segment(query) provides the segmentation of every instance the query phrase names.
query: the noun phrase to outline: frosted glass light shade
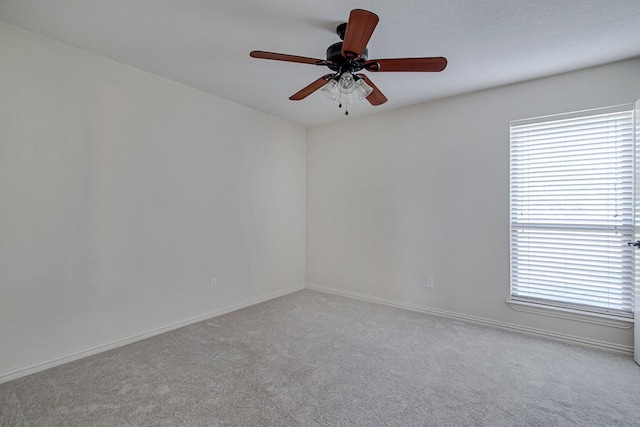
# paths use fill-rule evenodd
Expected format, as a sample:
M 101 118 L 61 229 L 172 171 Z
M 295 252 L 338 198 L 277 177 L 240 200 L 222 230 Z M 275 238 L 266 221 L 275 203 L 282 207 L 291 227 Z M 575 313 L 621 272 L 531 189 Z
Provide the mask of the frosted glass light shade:
M 345 105 L 354 103 L 355 99 L 356 101 L 358 99 L 353 95 L 356 95 L 355 91 L 350 93 L 342 93 L 340 94 L 340 98 L 341 104 Z
M 336 100 L 337 98 L 338 84 L 335 79 L 331 79 L 321 90 L 324 95 L 328 98 L 332 100 Z
M 358 99 L 359 100 L 363 99 L 370 95 L 373 91 L 372 87 L 367 84 L 364 79 L 360 78 L 361 79 L 357 80 L 355 84 L 356 88 L 356 95 Z
M 350 72 L 343 72 L 338 82 L 338 89 L 341 93 L 346 94 L 352 93 L 356 88 L 356 82 L 353 76 Z

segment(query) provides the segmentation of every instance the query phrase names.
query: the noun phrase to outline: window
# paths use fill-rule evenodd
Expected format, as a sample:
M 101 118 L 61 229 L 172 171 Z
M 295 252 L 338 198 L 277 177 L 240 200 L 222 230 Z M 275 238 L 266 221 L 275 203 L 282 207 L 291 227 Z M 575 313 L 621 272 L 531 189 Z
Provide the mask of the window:
M 621 106 L 511 122 L 510 130 L 511 146 L 510 206 L 511 238 L 511 300 L 629 318 L 633 316 L 633 248 L 627 245 L 634 240 L 633 216 L 634 186 L 633 105 Z

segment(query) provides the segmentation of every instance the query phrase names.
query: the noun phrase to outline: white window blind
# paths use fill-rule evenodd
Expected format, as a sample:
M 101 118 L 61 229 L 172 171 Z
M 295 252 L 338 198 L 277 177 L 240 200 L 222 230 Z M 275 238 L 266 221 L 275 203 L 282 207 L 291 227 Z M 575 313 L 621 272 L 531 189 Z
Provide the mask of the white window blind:
M 632 318 L 633 300 L 633 248 L 627 245 L 633 241 L 634 158 L 632 105 L 511 122 L 511 178 L 510 182 L 511 224 L 511 300 L 542 304 Z

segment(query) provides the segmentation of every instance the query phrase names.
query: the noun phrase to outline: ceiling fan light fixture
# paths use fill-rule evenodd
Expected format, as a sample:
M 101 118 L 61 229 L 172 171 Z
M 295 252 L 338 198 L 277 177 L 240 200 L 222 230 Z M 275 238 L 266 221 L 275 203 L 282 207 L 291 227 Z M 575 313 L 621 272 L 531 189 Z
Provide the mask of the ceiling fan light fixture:
M 340 96 L 340 104 L 343 105 L 347 106 L 346 105 L 354 103 L 358 99 L 355 92 L 350 92 L 352 93 L 341 93 Z
M 355 91 L 356 87 L 356 81 L 353 75 L 350 72 L 346 71 L 341 74 L 341 75 L 338 81 L 338 90 L 343 94 L 349 94 Z
M 321 90 L 324 95 L 328 98 L 332 100 L 337 100 L 338 84 L 336 80 L 332 78 L 328 82 Z
M 364 99 L 370 95 L 373 91 L 372 87 L 366 83 L 364 79 L 361 78 L 356 81 L 355 87 L 356 85 L 355 91 L 358 98 L 358 100 Z

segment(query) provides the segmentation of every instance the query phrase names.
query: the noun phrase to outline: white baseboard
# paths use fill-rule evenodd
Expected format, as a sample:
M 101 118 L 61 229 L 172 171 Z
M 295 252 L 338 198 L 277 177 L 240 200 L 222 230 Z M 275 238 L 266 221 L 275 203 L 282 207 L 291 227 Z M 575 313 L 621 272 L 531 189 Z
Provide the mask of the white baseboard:
M 164 333 L 235 311 L 295 292 L 304 289 L 304 285 L 263 296 L 246 302 L 226 307 L 176 322 L 162 326 L 152 330 L 119 339 L 103 344 L 75 351 L 49 359 L 5 371 L 0 372 L 0 384 L 57 366 L 106 351 L 129 344 Z
M 502 329 L 535 336 L 547 338 L 567 343 L 580 345 L 625 355 L 628 356 L 633 356 L 633 347 L 597 340 L 570 335 L 498 321 L 427 307 L 379 297 L 311 284 L 307 284 L 304 288 L 312 290 L 344 296 L 367 301 L 429 314 Z
M 559 333 L 452 312 L 363 294 L 310 284 L 292 288 L 260 297 L 240 304 L 226 307 L 173 323 L 145 332 L 116 340 L 96 346 L 75 351 L 49 359 L 5 371 L 0 372 L 0 384 L 57 366 L 132 343 L 183 327 L 283 296 L 306 288 L 321 292 L 339 295 L 362 300 L 434 315 L 536 336 L 548 338 L 568 343 L 581 345 L 607 351 L 614 352 L 629 356 L 633 356 L 633 347 Z

